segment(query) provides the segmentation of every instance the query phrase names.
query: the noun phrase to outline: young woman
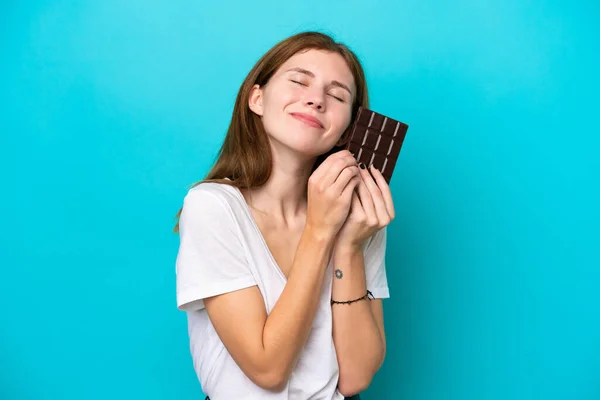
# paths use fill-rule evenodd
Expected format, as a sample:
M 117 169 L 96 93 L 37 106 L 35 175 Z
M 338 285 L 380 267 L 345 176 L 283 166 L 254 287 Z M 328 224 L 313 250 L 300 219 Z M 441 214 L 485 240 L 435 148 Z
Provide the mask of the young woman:
M 243 82 L 235 103 L 231 122 L 218 159 L 207 177 L 189 190 L 179 214 L 180 247 L 177 257 L 177 305 L 187 313 L 193 365 L 204 391 L 214 400 L 255 399 L 297 400 L 358 398 L 357 394 L 367 388 L 384 359 L 386 346 L 381 299 L 389 297 L 385 268 L 386 228 L 395 215 L 389 187 L 379 171 L 357 163 L 352 154 L 339 147 L 346 138 L 345 133 L 359 106 L 369 107 L 364 71 L 354 53 L 328 36 L 317 32 L 303 32 L 278 43 L 259 60 Z

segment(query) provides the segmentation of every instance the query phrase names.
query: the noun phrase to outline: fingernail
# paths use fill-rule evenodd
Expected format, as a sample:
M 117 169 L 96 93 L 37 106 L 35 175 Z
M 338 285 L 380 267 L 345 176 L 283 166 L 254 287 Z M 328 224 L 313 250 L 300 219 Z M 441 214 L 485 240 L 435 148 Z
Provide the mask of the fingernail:
M 359 162 L 359 167 L 364 170 L 365 168 L 366 170 L 366 167 L 364 163 L 362 161 L 360 164 Z

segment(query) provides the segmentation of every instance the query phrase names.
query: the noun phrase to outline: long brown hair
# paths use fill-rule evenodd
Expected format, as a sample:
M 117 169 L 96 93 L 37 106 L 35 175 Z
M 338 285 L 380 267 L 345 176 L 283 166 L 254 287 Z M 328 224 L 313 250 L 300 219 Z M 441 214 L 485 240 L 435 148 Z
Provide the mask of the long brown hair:
M 337 42 L 330 36 L 320 32 L 308 31 L 296 34 L 276 44 L 256 63 L 243 82 L 236 98 L 229 128 L 214 165 L 203 180 L 191 185 L 194 187 L 204 182 L 215 182 L 232 185 L 241 189 L 254 188 L 264 185 L 270 177 L 272 168 L 272 156 L 268 136 L 265 131 L 260 117 L 250 110 L 248 103 L 252 88 L 257 83 L 260 87 L 265 86 L 281 65 L 298 52 L 313 49 L 327 51 L 339 54 L 344 58 L 354 78 L 357 91 L 352 107 L 352 118 L 360 106 L 368 108 L 369 104 L 367 86 L 363 68 L 357 56 L 346 45 Z M 338 144 L 328 152 L 318 157 L 314 165 L 313 170 L 329 155 L 341 149 Z M 179 232 L 179 219 L 182 209 L 176 215 L 175 233 Z

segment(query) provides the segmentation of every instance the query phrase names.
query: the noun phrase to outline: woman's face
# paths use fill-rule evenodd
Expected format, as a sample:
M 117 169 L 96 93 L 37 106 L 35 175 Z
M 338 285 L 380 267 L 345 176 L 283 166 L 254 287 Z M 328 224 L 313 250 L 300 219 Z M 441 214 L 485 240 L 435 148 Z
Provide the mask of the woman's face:
M 266 85 L 260 88 L 256 84 L 250 95 L 249 105 L 252 110 L 261 117 L 266 131 L 273 145 L 281 145 L 305 155 L 313 157 L 327 152 L 334 146 L 350 123 L 353 99 L 356 95 L 354 78 L 343 57 L 340 54 L 311 49 L 294 55 L 283 64 Z

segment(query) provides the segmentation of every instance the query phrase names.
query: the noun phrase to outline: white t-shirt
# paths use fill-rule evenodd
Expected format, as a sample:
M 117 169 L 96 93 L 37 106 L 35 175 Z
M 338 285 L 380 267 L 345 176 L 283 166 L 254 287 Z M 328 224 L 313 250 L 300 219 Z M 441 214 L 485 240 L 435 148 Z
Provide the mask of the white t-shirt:
M 254 384 L 240 369 L 219 338 L 204 308 L 203 298 L 209 297 L 257 285 L 262 295 L 267 313 L 271 312 L 286 284 L 286 279 L 274 259 L 261 233 L 241 192 L 237 188 L 224 184 L 205 182 L 191 188 L 185 197 L 179 223 L 180 235 L 180 245 L 176 262 L 176 291 L 178 308 L 187 312 L 190 346 L 194 367 L 204 392 L 214 400 L 261 400 L 265 399 L 282 400 L 328 400 L 344 398 L 337 389 L 339 371 L 332 334 L 332 307 L 330 303 L 333 279 L 333 263 L 330 259 L 320 297 L 320 301 L 307 342 L 284 390 L 280 392 L 267 391 Z M 365 246 L 365 265 L 367 287 L 377 299 L 389 297 L 385 266 L 386 229 L 384 228 L 372 237 Z

